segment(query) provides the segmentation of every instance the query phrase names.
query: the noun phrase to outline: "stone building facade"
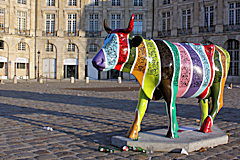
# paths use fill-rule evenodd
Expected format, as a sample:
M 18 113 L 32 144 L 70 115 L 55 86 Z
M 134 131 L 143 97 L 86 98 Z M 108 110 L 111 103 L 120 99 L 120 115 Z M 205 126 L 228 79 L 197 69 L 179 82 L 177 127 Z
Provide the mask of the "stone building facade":
M 116 73 L 112 71 L 104 73 L 98 73 L 91 65 L 91 59 L 98 51 L 102 45 L 105 37 L 107 35 L 103 28 L 103 22 L 105 18 L 112 29 L 127 27 L 130 17 L 133 12 L 136 16 L 134 30 L 132 35 L 141 35 L 145 38 L 164 39 L 177 42 L 214 43 L 227 49 L 231 55 L 231 64 L 229 81 L 240 82 L 240 55 L 239 51 L 240 33 L 240 0 L 133 0 L 44 0 L 40 1 L 20 0 L 0 0 L 0 77 L 5 78 L 12 79 L 13 77 L 34 79 L 40 76 L 59 79 L 73 77 L 83 80 L 85 76 L 85 69 L 87 64 L 88 76 L 93 79 L 103 79 L 114 78 Z M 132 76 L 123 74 L 124 78 L 128 79 Z

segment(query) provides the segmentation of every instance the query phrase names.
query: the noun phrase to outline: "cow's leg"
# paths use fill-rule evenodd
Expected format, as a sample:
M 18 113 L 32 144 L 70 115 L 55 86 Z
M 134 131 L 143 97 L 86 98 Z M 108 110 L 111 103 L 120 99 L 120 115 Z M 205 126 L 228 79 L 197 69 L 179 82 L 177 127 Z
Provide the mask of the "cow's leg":
M 140 128 L 141 122 L 143 118 L 149 102 L 150 100 L 145 94 L 143 90 L 141 89 L 140 88 L 139 94 L 139 98 L 137 107 L 135 113 L 135 117 L 133 122 L 126 136 L 127 137 L 133 139 L 138 139 L 138 132 L 140 131 L 141 127 Z
M 208 127 L 211 127 L 209 126 L 207 126 L 206 122 L 205 121 L 205 120 L 208 116 L 208 110 L 209 106 L 208 99 L 202 99 L 201 101 L 200 99 L 201 114 L 200 131 L 204 132 L 204 133 L 208 132 L 209 129 L 212 129 Z
M 166 111 L 168 115 L 169 119 L 168 120 L 168 131 L 166 136 L 170 138 L 178 138 L 177 132 L 179 128 L 178 126 L 176 114 L 176 93 L 174 96 L 172 93 L 171 87 L 167 87 L 171 85 L 169 84 L 167 85 L 168 82 L 164 83 L 164 79 L 162 82 L 163 82 L 160 86 L 165 102 Z
M 229 53 L 225 50 L 220 47 L 217 47 L 217 53 L 216 51 L 214 55 L 215 71 L 215 75 L 213 83 L 211 89 L 212 107 L 210 113 L 210 115 L 205 119 L 201 128 L 203 128 L 203 132 L 211 132 L 211 128 L 213 124 L 213 122 L 217 114 L 222 107 L 223 105 L 223 93 L 224 87 L 226 80 L 230 62 L 229 55 Z
M 211 88 L 212 105 L 212 107 L 210 113 L 205 119 L 201 127 L 200 131 L 205 132 L 203 133 L 207 133 L 211 132 L 211 128 L 213 124 L 213 122 L 217 114 L 222 107 L 223 105 L 223 88 L 221 88 L 221 83 L 219 82 L 214 82 Z

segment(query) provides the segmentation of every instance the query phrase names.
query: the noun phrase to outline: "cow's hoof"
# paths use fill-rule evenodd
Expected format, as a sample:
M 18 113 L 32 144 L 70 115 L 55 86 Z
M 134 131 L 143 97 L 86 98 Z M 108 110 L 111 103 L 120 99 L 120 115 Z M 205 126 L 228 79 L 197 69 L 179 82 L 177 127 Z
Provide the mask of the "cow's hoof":
M 176 132 L 176 134 L 172 134 L 169 130 L 166 136 L 167 137 L 172 139 L 176 138 L 180 138 L 179 137 Z
M 213 123 L 212 120 L 211 116 L 208 116 L 204 121 L 200 129 L 200 131 L 204 133 L 208 133 L 212 132 L 211 129 Z
M 139 140 L 138 139 L 138 132 L 135 130 L 130 133 L 127 133 L 126 137 L 131 139 L 135 141 Z

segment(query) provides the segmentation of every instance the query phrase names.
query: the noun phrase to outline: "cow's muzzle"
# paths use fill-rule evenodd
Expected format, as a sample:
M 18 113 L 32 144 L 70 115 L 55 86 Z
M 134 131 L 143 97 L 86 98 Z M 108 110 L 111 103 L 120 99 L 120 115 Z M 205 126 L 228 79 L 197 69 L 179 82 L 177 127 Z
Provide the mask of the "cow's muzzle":
M 98 70 L 100 71 L 104 71 L 102 70 L 105 69 L 106 66 L 105 61 L 106 63 L 104 53 L 102 49 L 98 52 L 98 53 L 94 58 L 92 61 L 93 66 Z

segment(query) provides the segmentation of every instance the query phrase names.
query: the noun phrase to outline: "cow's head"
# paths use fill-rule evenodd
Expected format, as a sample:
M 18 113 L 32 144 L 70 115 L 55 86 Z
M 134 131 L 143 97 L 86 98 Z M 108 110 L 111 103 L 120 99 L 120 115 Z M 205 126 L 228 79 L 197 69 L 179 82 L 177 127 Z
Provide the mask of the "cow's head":
M 117 29 L 113 30 L 109 28 L 106 22 L 106 20 L 104 20 L 104 27 L 105 29 L 108 34 L 104 41 L 104 45 L 98 53 L 94 58 L 92 62 L 94 67 L 100 71 L 108 71 L 112 69 L 115 69 L 121 71 L 124 65 L 128 60 L 130 52 L 130 48 L 138 46 L 142 41 L 142 38 L 136 37 L 130 40 L 129 35 L 132 32 L 134 24 L 134 19 L 135 15 L 133 14 L 130 20 L 128 28 L 124 29 Z

